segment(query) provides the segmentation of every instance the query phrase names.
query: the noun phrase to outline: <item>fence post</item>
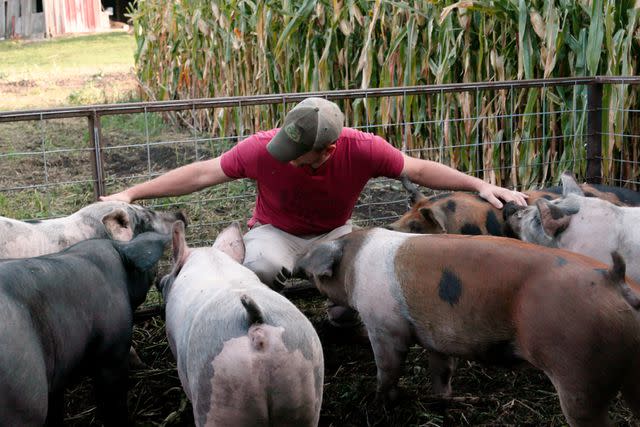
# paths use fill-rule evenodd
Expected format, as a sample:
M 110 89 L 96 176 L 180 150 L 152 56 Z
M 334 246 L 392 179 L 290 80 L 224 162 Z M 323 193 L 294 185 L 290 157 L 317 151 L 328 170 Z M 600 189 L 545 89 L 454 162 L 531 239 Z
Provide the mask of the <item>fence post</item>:
M 586 179 L 587 183 L 598 184 L 602 182 L 602 88 L 602 84 L 596 81 L 588 86 L 587 111 L 588 111 L 587 120 L 587 158 Z
M 105 195 L 105 188 L 103 168 L 103 163 L 101 143 L 101 122 L 99 113 L 95 110 L 93 110 L 88 117 L 89 131 L 89 137 L 93 146 L 92 155 L 92 162 L 94 182 L 94 194 L 95 200 L 98 200 L 99 196 Z

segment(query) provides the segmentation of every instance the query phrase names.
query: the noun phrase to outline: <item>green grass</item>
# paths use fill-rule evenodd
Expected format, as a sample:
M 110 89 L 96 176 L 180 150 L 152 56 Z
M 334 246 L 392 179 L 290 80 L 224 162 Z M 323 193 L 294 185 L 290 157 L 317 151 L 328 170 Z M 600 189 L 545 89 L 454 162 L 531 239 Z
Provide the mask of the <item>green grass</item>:
M 135 41 L 133 35 L 123 32 L 108 33 L 58 38 L 38 41 L 0 41 L 0 106 L 0 110 L 21 110 L 25 109 L 124 102 L 138 99 L 137 84 L 133 70 Z
M 51 39 L 34 42 L 24 41 L 0 41 L 0 80 L 15 81 L 28 79 L 58 76 L 93 75 L 114 72 L 128 72 L 134 65 L 134 59 L 133 54 L 135 46 L 134 36 L 123 32 Z

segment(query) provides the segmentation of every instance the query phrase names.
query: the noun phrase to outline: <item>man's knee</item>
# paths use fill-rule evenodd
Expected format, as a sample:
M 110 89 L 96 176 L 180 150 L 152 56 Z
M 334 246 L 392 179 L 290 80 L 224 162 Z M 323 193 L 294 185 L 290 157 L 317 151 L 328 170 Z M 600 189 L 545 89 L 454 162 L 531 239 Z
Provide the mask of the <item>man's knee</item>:
M 353 327 L 361 325 L 361 322 L 357 311 L 349 307 L 337 305 L 328 300 L 327 305 L 327 316 L 330 323 L 335 326 L 340 327 Z
M 275 264 L 270 262 L 263 258 L 259 259 L 253 260 L 245 262 L 244 266 L 248 268 L 252 271 L 257 275 L 261 282 L 273 289 L 281 288 L 281 285 L 276 281 L 276 277 L 281 270 L 281 266 Z

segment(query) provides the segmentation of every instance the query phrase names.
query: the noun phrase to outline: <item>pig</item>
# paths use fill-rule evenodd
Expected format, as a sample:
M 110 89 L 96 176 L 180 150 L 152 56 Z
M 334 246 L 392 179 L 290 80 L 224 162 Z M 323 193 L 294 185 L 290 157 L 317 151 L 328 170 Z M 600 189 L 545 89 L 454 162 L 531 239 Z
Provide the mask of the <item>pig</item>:
M 170 239 L 170 235 L 149 232 L 139 235 L 128 243 L 107 239 L 91 239 L 80 242 L 60 252 L 38 257 L 0 261 L 0 400 L 0 424 L 10 426 L 62 425 L 64 412 L 63 388 L 84 374 L 93 376 L 99 416 L 107 426 L 121 426 L 127 423 L 127 397 L 128 353 L 131 342 L 133 310 L 143 302 L 155 276 L 155 267 Z
M 574 251 L 606 262 L 611 252 L 616 251 L 625 259 L 629 261 L 627 267 L 628 275 L 636 281 L 640 280 L 640 207 L 620 207 L 600 198 L 585 197 L 583 191 L 570 173 L 563 173 L 562 178 L 563 194 L 561 198 L 552 201 L 538 200 L 535 205 L 526 208 L 510 204 L 505 207 L 504 212 L 507 233 L 527 242 Z
M 397 220 L 386 227 L 391 230 L 423 234 L 437 234 L 442 233 L 455 234 L 509 236 L 505 231 L 504 219 L 501 210 L 496 208 L 476 194 L 463 192 L 442 193 L 429 197 L 424 196 L 408 178 L 403 176 L 401 182 L 410 195 L 410 210 Z M 640 193 L 631 190 L 607 186 L 580 184 L 586 195 L 604 199 L 621 206 L 635 206 L 640 204 Z M 561 196 L 561 187 L 552 187 L 547 189 L 524 191 L 528 196 L 527 203 L 532 205 L 539 199 L 553 200 Z
M 127 241 L 139 234 L 149 230 L 170 235 L 172 224 L 176 221 L 187 222 L 185 215 L 179 211 L 168 213 L 155 211 L 142 206 L 118 201 L 104 201 L 88 205 L 69 216 L 55 219 L 22 221 L 0 216 L 0 238 L 4 243 L 0 248 L 0 259 L 32 257 L 57 252 L 73 244 L 86 239 L 97 238 L 109 238 L 121 241 Z M 147 367 L 133 348 L 130 349 L 130 366 L 139 370 Z
M 4 243 L 0 248 L 0 259 L 32 257 L 57 252 L 69 246 L 82 240 L 94 238 L 110 238 L 122 241 L 128 241 L 138 234 L 148 231 L 170 234 L 172 225 L 176 220 L 187 222 L 183 212 L 166 213 L 155 211 L 138 205 L 115 201 L 104 201 L 90 204 L 69 216 L 55 219 L 21 221 L 0 216 L 0 238 Z
M 619 389 L 636 416 L 640 416 L 640 331 L 638 284 L 625 278 L 625 263 L 619 255 L 613 254 L 613 268 L 585 256 L 562 250 L 543 247 L 508 238 L 491 236 L 421 235 L 372 228 L 355 231 L 338 239 L 313 246 L 295 264 L 295 273 L 308 275 L 319 291 L 337 304 L 349 306 L 358 311 L 369 336 L 377 368 L 377 396 L 384 401 L 392 401 L 398 396 L 397 383 L 409 346 L 416 343 L 428 350 L 433 393 L 443 396 L 450 396 L 454 357 L 507 365 L 525 363 L 540 369 L 550 378 L 558 393 L 564 415 L 571 426 L 608 425 L 607 407 Z
M 185 392 L 192 403 L 196 426 L 314 426 L 318 424 L 323 390 L 324 364 L 322 348 L 318 335 L 309 321 L 291 302 L 261 282 L 256 274 L 242 265 L 245 249 L 238 224 L 234 223 L 219 234 L 212 247 L 188 248 L 182 226 L 177 224 L 173 232 L 173 270 L 161 279 L 159 287 L 166 305 L 166 332 L 171 350 L 176 360 L 178 373 Z

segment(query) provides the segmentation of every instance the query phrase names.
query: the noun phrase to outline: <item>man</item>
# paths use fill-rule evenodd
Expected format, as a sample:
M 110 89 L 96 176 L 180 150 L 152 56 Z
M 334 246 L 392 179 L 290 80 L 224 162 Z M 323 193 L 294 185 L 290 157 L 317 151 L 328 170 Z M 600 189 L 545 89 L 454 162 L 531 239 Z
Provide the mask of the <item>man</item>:
M 350 216 L 360 193 L 370 178 L 381 176 L 396 178 L 403 174 L 416 183 L 430 188 L 474 191 L 498 208 L 502 208 L 502 201 L 526 205 L 524 194 L 487 183 L 436 162 L 408 157 L 380 137 L 353 129 L 343 127 L 344 115 L 336 104 L 321 98 L 306 98 L 286 115 L 282 128 L 254 134 L 217 158 L 193 163 L 176 169 L 154 179 L 101 199 L 131 202 L 138 199 L 183 195 L 238 178 L 251 178 L 257 182 L 258 193 L 252 218 L 248 224 L 250 229 L 244 236 L 246 248 L 245 265 L 256 273 L 264 283 L 274 288 L 281 287 L 298 256 L 313 242 L 336 238 L 351 231 Z M 344 313 L 344 309 L 336 307 L 329 310 L 329 318 L 340 318 Z

